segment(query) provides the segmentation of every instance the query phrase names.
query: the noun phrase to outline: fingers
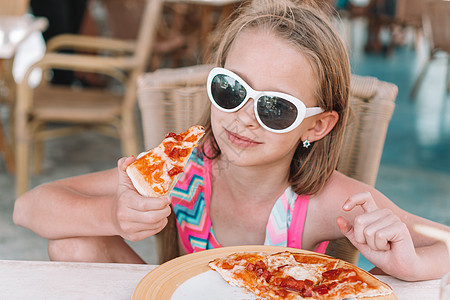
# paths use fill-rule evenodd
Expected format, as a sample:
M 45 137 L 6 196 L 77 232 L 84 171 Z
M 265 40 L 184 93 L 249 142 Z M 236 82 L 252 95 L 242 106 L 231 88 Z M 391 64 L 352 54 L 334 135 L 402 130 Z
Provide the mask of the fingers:
M 157 198 L 153 198 L 138 196 L 134 197 L 131 197 L 129 202 L 127 204 L 128 207 L 134 210 L 142 212 L 161 210 L 167 207 L 171 204 L 171 201 L 169 196 L 165 196 Z
M 136 241 L 144 239 L 159 232 L 164 228 L 168 221 L 167 219 L 171 212 L 170 206 L 171 202 L 169 196 L 151 198 L 142 196 L 136 192 L 128 175 L 125 169 L 137 159 L 134 157 L 123 157 L 118 162 L 118 169 L 119 183 L 115 211 L 114 224 L 119 234 L 124 238 L 131 241 Z
M 125 234 L 121 236 L 130 241 L 139 241 L 147 238 L 160 232 L 166 226 L 168 222 L 167 218 L 161 220 L 150 228 L 146 228 L 142 230 L 132 230 L 129 234 Z
M 343 209 L 346 211 L 350 211 L 356 207 L 357 206 L 361 206 L 364 211 L 365 212 L 369 212 L 377 210 L 378 208 L 370 192 L 362 192 L 364 193 L 359 193 L 351 196 L 347 199 L 343 205 Z
M 336 221 L 338 226 L 343 235 L 360 251 L 361 251 L 362 253 L 361 248 L 367 248 L 366 244 L 362 245 L 355 240 L 355 236 L 353 227 L 349 221 L 345 218 L 341 216 L 336 219 Z
M 356 217 L 354 226 L 355 238 L 357 242 L 362 244 L 367 243 L 370 248 L 378 250 L 390 250 L 390 238 L 389 233 L 392 225 L 399 221 L 397 216 L 393 214 L 390 210 L 379 210 L 371 213 L 367 213 Z
M 388 210 L 377 210 L 372 212 L 359 215 L 354 219 L 354 225 L 355 239 L 357 242 L 362 244 L 367 243 L 368 240 L 371 241 L 376 233 L 376 231 L 384 227 L 389 225 L 390 221 L 388 217 L 393 214 Z
M 374 264 L 389 274 L 394 274 L 400 270 L 408 270 L 401 274 L 407 274 L 417 258 L 416 250 L 407 226 L 394 212 L 389 209 L 385 208 L 380 209 L 370 193 L 361 193 L 349 197 L 342 206 L 344 211 L 352 211 L 344 217 L 337 217 L 336 222 L 338 227 L 344 236 L 358 249 L 360 253 Z M 360 205 L 361 209 L 354 209 Z
M 133 156 L 129 157 L 122 157 L 122 158 L 118 160 L 118 165 L 119 171 L 121 171 L 125 172 L 125 171 L 128 166 L 129 165 L 137 159 Z
M 124 157 L 118 160 L 118 169 L 119 181 L 119 185 L 125 185 L 129 187 L 130 188 L 134 189 L 131 180 L 126 172 L 126 168 L 133 162 L 137 159 L 136 158 L 132 156 L 130 157 Z
M 349 235 L 353 233 L 353 227 L 350 222 L 346 219 L 344 217 L 340 216 L 341 217 L 338 217 L 336 221 L 338 226 L 340 230 L 345 236 Z
M 147 237 L 160 231 L 167 223 L 167 219 L 171 213 L 170 203 L 167 198 L 152 198 L 136 197 L 140 198 L 141 202 L 146 202 L 150 203 L 145 210 L 139 210 L 128 207 L 122 207 L 118 209 L 116 213 L 117 227 L 119 234 L 126 239 L 130 240 L 134 240 L 138 239 L 137 236 L 142 236 L 147 235 Z M 144 205 L 139 208 L 144 208 Z
M 122 211 L 118 216 L 119 220 L 125 223 L 135 223 L 148 224 L 148 225 L 157 223 L 161 220 L 168 217 L 171 213 L 171 209 L 168 205 L 162 209 L 146 211 L 138 211 L 130 209 Z
M 382 251 L 386 251 L 391 249 L 392 243 L 399 242 L 407 231 L 406 225 L 391 211 L 387 209 L 383 209 L 360 215 L 355 218 L 353 226 L 351 224 L 348 220 L 343 217 L 338 217 L 336 221 L 339 228 L 344 235 L 357 247 L 365 244 L 373 250 Z

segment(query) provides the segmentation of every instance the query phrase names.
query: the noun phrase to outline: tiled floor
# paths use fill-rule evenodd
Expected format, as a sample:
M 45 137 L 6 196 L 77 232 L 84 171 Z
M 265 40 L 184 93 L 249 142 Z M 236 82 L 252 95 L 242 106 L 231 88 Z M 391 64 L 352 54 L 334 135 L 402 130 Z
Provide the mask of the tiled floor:
M 435 61 L 431 65 L 416 100 L 412 101 L 409 96 L 409 92 L 419 68 L 425 57 L 425 47 L 416 51 L 410 46 L 397 47 L 391 57 L 386 57 L 381 54 L 366 54 L 361 50 L 364 36 L 363 23 L 357 22 L 358 27 L 354 28 L 351 35 L 351 64 L 355 74 L 375 76 L 379 79 L 395 83 L 399 88 L 399 94 L 396 103 L 396 109 L 389 127 L 376 187 L 399 206 L 411 212 L 438 222 L 450 225 L 450 96 L 446 91 L 445 74 L 447 61 L 444 57 Z M 60 178 L 113 167 L 120 156 L 119 142 L 93 133 L 80 136 L 51 141 L 46 145 L 44 171 L 39 175 L 33 177 L 33 185 Z M 14 226 L 11 219 L 14 200 L 14 177 L 6 172 L 2 161 L 0 161 L 0 259 L 47 260 L 46 241 L 25 229 Z M 149 263 L 155 262 L 152 240 L 132 244 Z M 367 269 L 370 265 L 363 259 L 360 264 Z M 2 110 L 2 118 L 7 114 Z

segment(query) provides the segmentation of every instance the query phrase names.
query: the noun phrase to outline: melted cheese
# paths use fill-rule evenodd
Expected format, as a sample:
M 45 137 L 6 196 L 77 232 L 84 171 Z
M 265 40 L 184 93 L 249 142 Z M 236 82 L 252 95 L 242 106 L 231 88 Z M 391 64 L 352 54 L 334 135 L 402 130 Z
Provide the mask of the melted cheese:
M 323 264 L 310 264 L 298 263 L 292 255 L 282 254 L 284 255 L 270 256 L 268 258 L 268 263 L 272 272 L 276 271 L 280 272 L 276 276 L 285 277 L 290 276 L 297 280 L 303 280 L 307 279 L 312 281 L 316 284 L 322 277 L 322 273 L 325 269 Z
M 183 168 L 185 163 L 188 157 L 186 157 L 182 160 L 174 159 L 170 157 L 166 154 L 164 145 L 169 142 L 174 142 L 174 147 L 179 148 L 188 149 L 188 156 L 191 154 L 192 150 L 196 145 L 196 143 L 188 142 L 180 141 L 182 142 L 177 141 L 173 138 L 168 137 L 159 146 L 148 152 L 140 158 L 146 162 L 142 162 L 142 165 L 158 166 L 162 162 L 157 168 L 153 169 L 151 174 L 145 174 L 147 175 L 145 179 L 147 183 L 149 183 L 156 192 L 160 192 L 165 193 L 169 188 L 172 182 L 172 176 L 169 175 L 169 171 L 175 167 L 179 167 Z

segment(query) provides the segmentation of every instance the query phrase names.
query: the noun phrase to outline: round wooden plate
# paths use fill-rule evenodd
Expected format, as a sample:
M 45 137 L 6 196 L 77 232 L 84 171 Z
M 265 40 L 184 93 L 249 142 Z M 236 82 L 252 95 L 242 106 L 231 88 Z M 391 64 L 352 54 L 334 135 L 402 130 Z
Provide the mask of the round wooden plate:
M 165 263 L 153 270 L 144 277 L 137 286 L 134 292 L 132 299 L 137 300 L 148 300 L 153 299 L 157 300 L 170 299 L 175 290 L 185 281 L 197 275 L 210 270 L 208 263 L 216 258 L 223 257 L 236 252 L 245 251 L 254 252 L 263 251 L 269 253 L 274 253 L 288 250 L 293 252 L 304 253 L 310 253 L 307 251 L 291 248 L 271 246 L 252 245 L 250 246 L 245 246 L 225 247 L 208 250 L 181 256 Z
M 319 255 L 315 252 L 285 247 L 254 245 L 225 247 L 208 250 L 181 256 L 165 263 L 148 273 L 140 282 L 137 286 L 132 297 L 133 300 L 170 300 L 176 289 L 186 281 L 200 274 L 211 270 L 207 264 L 214 259 L 226 256 L 233 253 L 245 251 L 248 252 L 259 252 L 273 253 L 287 251 L 299 253 Z M 394 298 L 377 297 L 371 299 L 396 299 L 395 295 Z

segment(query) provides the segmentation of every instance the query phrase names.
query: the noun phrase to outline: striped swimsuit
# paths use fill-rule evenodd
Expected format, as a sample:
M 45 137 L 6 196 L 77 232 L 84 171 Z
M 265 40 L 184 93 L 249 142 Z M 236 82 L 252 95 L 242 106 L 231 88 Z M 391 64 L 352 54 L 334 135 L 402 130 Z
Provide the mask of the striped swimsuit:
M 195 150 L 186 165 L 184 174 L 181 176 L 171 194 L 173 210 L 176 216 L 179 235 L 186 253 L 198 252 L 203 250 L 221 247 L 214 234 L 212 224 L 209 215 L 211 188 L 211 178 L 212 170 L 211 161 L 201 154 L 197 155 Z M 298 196 L 289 186 L 276 202 L 271 211 L 266 228 L 266 235 L 264 245 L 283 246 L 291 247 L 301 249 L 302 234 L 309 201 L 309 196 Z M 322 242 L 315 251 L 321 253 L 325 252 L 328 242 Z

